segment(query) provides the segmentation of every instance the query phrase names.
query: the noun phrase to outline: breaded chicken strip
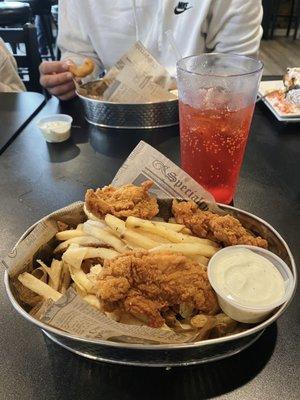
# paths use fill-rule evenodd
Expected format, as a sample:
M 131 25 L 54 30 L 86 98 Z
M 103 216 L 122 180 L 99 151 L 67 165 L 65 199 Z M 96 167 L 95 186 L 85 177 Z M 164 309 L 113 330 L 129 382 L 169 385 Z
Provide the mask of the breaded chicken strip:
M 147 192 L 154 183 L 150 181 L 144 181 L 140 187 L 130 184 L 117 188 L 110 186 L 105 187 L 102 189 L 97 189 L 94 191 L 91 189 L 87 190 L 85 197 L 85 205 L 88 211 L 92 213 L 98 218 L 103 219 L 106 214 L 112 214 L 123 219 L 129 216 L 141 217 L 139 218 L 150 219 L 157 215 L 159 211 L 156 198 L 152 197 Z
M 161 313 L 166 311 L 171 307 L 176 307 L 183 303 L 205 314 L 214 314 L 218 309 L 218 303 L 214 292 L 208 280 L 206 268 L 182 255 L 173 253 L 161 253 L 157 254 L 144 252 L 131 252 L 109 260 L 105 260 L 104 266 L 98 281 L 97 294 L 103 303 L 106 311 L 120 310 L 124 311 L 142 320 L 151 327 L 160 327 L 166 322 Z
M 239 220 L 230 215 L 223 216 L 206 211 L 200 210 L 195 202 L 191 201 L 184 201 L 180 202 L 173 200 L 172 211 L 177 223 L 185 224 L 189 228 L 191 229 L 194 234 L 200 237 L 207 238 L 221 242 L 224 246 L 237 245 L 243 244 L 257 246 L 264 248 L 268 247 L 267 241 L 259 236 L 256 237 L 248 232 L 242 225 Z

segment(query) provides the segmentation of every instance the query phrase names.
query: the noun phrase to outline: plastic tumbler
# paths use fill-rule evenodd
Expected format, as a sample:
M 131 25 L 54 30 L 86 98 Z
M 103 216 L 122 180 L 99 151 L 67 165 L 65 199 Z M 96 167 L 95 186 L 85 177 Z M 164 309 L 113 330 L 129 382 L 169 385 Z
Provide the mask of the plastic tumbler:
M 217 202 L 228 204 L 232 201 L 236 187 L 242 163 L 263 66 L 261 61 L 246 56 L 226 54 L 212 53 L 182 58 L 177 64 L 177 75 L 179 95 L 180 135 L 181 167 L 214 196 Z

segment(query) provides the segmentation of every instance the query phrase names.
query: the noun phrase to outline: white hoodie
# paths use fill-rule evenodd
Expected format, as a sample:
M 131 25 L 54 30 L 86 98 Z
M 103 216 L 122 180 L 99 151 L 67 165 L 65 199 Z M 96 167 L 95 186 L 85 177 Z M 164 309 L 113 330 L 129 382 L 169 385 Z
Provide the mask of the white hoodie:
M 81 63 L 84 57 L 90 57 L 94 59 L 98 67 L 95 74 L 112 66 L 129 48 L 136 40 L 137 36 L 158 61 L 166 67 L 173 76 L 175 72 L 176 56 L 166 37 L 165 32 L 171 29 L 177 46 L 183 57 L 212 51 L 226 53 L 236 53 L 246 55 L 256 55 L 258 50 L 262 32 L 261 24 L 262 16 L 261 0 L 197 0 L 186 2 L 179 2 L 175 0 L 59 0 L 59 26 L 58 45 L 62 52 L 62 59 L 70 58 L 77 63 Z

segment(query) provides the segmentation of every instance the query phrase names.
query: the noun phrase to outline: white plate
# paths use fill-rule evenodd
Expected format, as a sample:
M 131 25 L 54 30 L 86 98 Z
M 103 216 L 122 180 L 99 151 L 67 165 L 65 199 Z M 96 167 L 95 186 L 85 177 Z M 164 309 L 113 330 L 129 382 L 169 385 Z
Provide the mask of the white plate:
M 276 106 L 273 101 L 267 98 L 263 98 L 262 100 L 271 111 L 276 117 L 279 121 L 290 122 L 297 123 L 295 122 L 300 122 L 300 110 L 296 112 L 288 113 L 280 111 Z M 263 96 L 269 92 L 276 90 L 279 90 L 284 88 L 283 82 L 281 80 L 278 80 L 274 81 L 263 81 L 260 83 L 259 90 L 259 96 Z

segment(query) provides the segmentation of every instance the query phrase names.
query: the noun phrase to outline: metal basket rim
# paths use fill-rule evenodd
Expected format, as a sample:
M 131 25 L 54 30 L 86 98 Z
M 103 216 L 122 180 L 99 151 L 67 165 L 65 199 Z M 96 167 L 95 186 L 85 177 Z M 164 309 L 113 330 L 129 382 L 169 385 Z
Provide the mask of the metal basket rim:
M 10 287 L 10 282 L 8 272 L 6 269 L 4 276 L 4 282 L 6 291 L 10 301 L 16 311 L 29 321 L 40 328 L 66 338 L 81 342 L 109 347 L 142 350 L 167 350 L 169 351 L 190 348 L 202 347 L 231 341 L 246 337 L 261 331 L 277 320 L 283 313 L 291 302 L 295 294 L 297 283 L 297 272 L 295 262 L 293 256 L 289 247 L 282 237 L 271 225 L 261 218 L 256 216 L 253 214 L 235 207 L 219 203 L 216 203 L 223 208 L 240 212 L 255 219 L 270 229 L 280 240 L 284 246 L 290 259 L 291 269 L 294 277 L 293 288 L 290 299 L 287 300 L 276 312 L 263 322 L 251 328 L 239 333 L 228 336 L 212 339 L 207 339 L 202 341 L 178 344 L 140 344 L 116 342 L 105 340 L 80 337 L 68 333 L 41 322 L 29 315 L 20 305 L 14 297 Z M 16 245 L 20 242 L 33 230 L 35 226 L 48 216 L 48 215 L 35 223 L 27 229 L 17 242 Z
M 158 106 L 165 105 L 169 104 L 174 105 L 178 104 L 178 98 L 176 99 L 172 99 L 164 101 L 156 102 L 135 103 L 120 103 L 107 101 L 103 100 L 93 99 L 82 95 L 78 93 L 77 89 L 76 92 L 77 96 L 85 101 L 89 102 L 93 102 L 98 104 L 109 105 L 110 105 L 114 107 L 120 106 L 118 107 L 140 107 L 152 105 Z

